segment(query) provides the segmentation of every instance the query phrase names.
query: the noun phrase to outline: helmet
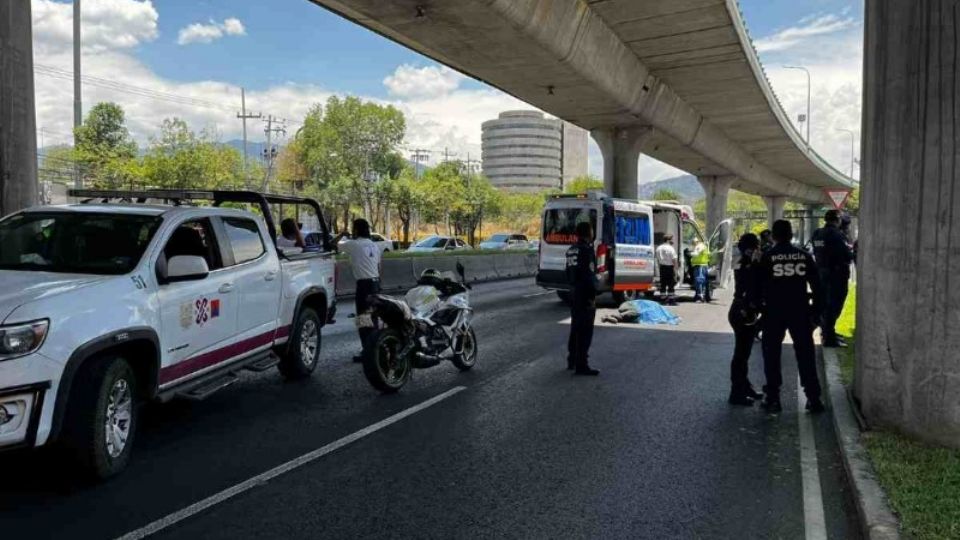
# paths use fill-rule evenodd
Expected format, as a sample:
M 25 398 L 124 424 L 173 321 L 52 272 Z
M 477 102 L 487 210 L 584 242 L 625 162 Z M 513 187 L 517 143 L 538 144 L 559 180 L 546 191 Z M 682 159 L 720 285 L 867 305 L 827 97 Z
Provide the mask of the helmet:
M 442 277 L 439 271 L 435 269 L 431 268 L 426 268 L 428 269 L 423 270 L 420 277 L 420 281 L 434 279 L 438 280 L 443 278 Z

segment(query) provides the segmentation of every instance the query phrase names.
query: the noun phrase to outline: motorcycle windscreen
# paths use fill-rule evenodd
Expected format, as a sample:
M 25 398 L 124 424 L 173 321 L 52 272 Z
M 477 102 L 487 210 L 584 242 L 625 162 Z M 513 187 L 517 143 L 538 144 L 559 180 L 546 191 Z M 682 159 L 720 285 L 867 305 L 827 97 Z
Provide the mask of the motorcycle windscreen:
M 405 301 L 412 311 L 419 316 L 424 316 L 435 311 L 440 304 L 440 298 L 437 289 L 431 286 L 417 286 L 405 294 Z

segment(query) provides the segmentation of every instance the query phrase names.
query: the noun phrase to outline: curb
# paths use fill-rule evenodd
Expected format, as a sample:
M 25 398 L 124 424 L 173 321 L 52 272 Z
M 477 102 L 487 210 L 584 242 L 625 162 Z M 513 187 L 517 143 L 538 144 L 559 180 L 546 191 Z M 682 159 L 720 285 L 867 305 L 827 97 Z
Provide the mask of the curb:
M 877 481 L 875 473 L 861 440 L 861 431 L 845 387 L 840 377 L 839 362 L 836 351 L 828 348 L 821 348 L 826 384 L 826 395 L 829 401 L 830 411 L 837 436 L 845 471 L 854 497 L 862 532 L 867 540 L 897 540 L 901 539 L 899 522 L 890 508 L 885 493 Z

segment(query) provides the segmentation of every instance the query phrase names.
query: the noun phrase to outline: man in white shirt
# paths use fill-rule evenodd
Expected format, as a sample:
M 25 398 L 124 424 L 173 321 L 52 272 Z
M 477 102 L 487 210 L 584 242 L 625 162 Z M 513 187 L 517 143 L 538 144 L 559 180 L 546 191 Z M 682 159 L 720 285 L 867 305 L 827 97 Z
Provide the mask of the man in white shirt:
M 669 234 L 665 234 L 662 244 L 658 246 L 655 252 L 657 262 L 659 266 L 660 276 L 660 290 L 661 298 L 668 304 L 675 304 L 675 300 L 674 296 L 675 290 L 676 275 L 677 253 L 672 244 L 673 236 Z
M 369 311 L 370 307 L 369 297 L 380 292 L 380 276 L 382 265 L 380 248 L 372 241 L 369 223 L 364 219 L 355 219 L 352 225 L 352 239 L 338 245 L 340 251 L 348 255 L 353 273 L 356 280 L 355 305 L 358 324 L 361 320 L 361 316 Z M 366 339 L 373 329 L 369 327 L 358 327 L 362 347 L 366 346 Z M 353 362 L 362 362 L 362 357 L 356 355 Z

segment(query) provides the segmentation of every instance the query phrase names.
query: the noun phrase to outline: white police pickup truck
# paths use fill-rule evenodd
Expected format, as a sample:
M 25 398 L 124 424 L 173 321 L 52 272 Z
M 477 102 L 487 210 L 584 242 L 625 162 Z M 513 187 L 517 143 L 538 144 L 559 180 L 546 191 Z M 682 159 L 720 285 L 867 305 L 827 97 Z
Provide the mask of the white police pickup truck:
M 262 371 L 276 366 L 287 379 L 309 377 L 319 361 L 322 328 L 335 314 L 335 271 L 332 243 L 318 204 L 311 200 L 247 192 L 205 191 L 104 192 L 80 190 L 70 194 L 88 199 L 78 204 L 32 208 L 0 219 L 0 450 L 59 443 L 87 477 L 104 478 L 120 472 L 128 462 L 138 421 L 138 404 L 148 400 L 201 399 L 237 380 L 240 370 Z M 307 246 L 301 253 L 290 254 L 276 249 L 271 205 L 308 205 L 319 218 L 322 246 Z M 258 213 L 224 206 L 252 206 Z M 213 205 L 193 206 L 195 200 L 205 200 Z

